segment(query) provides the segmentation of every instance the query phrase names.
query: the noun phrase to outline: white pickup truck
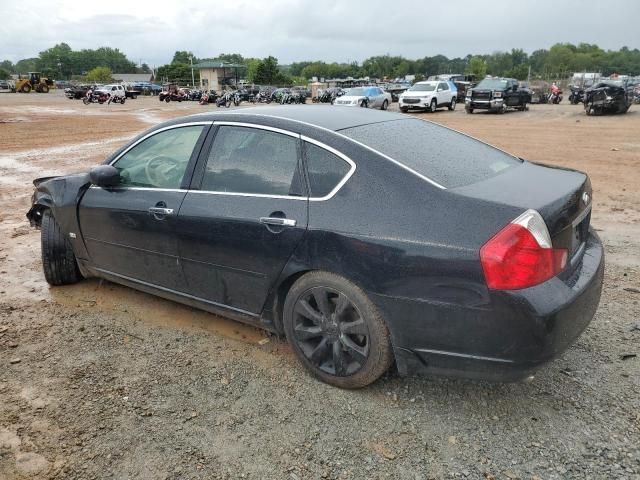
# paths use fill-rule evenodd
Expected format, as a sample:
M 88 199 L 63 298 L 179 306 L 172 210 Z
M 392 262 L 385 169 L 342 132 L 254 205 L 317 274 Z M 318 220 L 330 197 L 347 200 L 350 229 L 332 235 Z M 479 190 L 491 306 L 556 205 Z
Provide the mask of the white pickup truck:
M 97 91 L 107 92 L 110 96 L 110 102 L 120 103 L 124 104 L 126 99 L 126 91 L 122 85 L 114 84 L 109 84 L 99 88 Z

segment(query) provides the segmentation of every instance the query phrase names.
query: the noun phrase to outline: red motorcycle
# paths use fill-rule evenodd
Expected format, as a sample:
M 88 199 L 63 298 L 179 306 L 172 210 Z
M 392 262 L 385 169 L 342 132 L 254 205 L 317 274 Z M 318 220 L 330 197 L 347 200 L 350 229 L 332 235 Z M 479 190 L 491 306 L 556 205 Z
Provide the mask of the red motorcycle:
M 104 91 L 100 91 L 94 92 L 93 90 L 89 89 L 86 94 L 83 98 L 83 102 L 86 106 L 90 103 L 95 103 L 104 104 L 105 102 L 110 103 L 110 94 Z

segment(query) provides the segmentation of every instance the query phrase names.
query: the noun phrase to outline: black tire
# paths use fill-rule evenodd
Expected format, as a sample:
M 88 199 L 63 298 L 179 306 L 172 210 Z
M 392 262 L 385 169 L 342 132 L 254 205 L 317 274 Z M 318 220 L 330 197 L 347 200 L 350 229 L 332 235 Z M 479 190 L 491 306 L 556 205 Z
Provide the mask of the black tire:
M 451 101 L 448 107 L 449 112 L 450 111 L 454 111 L 456 107 L 456 97 L 452 97 Z
M 120 101 L 121 104 L 125 104 L 126 98 L 124 97 L 122 97 Z
M 434 97 L 431 102 L 428 110 L 429 112 L 434 113 L 437 111 L 437 101 Z
M 407 113 L 409 109 L 406 107 L 400 107 L 400 111 L 403 113 Z
M 40 93 L 48 93 L 49 91 L 49 86 L 45 84 L 42 84 L 40 87 Z
M 384 100 L 382 106 L 381 105 L 381 110 L 383 110 L 383 111 L 388 109 L 388 101 L 386 100 Z
M 168 96 L 164 98 L 164 101 L 167 103 L 169 103 L 171 100 L 172 99 Z
M 90 103 L 90 99 L 87 97 L 83 97 L 83 99 L 82 100 L 85 105 L 88 105 Z
M 466 107 L 465 106 L 465 110 L 468 114 L 472 114 L 474 110 L 472 109 L 474 108 Z
M 43 213 L 41 227 L 41 241 L 42 261 L 45 278 L 50 285 L 61 285 L 77 283 L 82 277 L 77 265 L 76 259 L 69 241 L 62 231 L 48 208 Z
M 389 332 L 376 307 L 361 289 L 341 276 L 326 272 L 316 271 L 304 275 L 293 284 L 286 298 L 283 311 L 283 320 L 286 336 L 297 357 L 313 376 L 333 386 L 350 389 L 361 388 L 374 382 L 387 371 L 393 362 L 393 356 Z M 324 307 L 320 304 L 326 300 Z
M 26 84 L 22 86 L 21 91 L 23 93 L 29 93 L 31 90 L 31 85 L 27 84 Z

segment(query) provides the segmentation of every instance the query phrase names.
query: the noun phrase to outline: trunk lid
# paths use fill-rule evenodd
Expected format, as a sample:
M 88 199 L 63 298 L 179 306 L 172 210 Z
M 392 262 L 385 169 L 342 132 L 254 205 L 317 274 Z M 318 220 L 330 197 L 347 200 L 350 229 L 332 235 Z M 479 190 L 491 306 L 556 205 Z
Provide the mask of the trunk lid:
M 525 161 L 522 165 L 506 170 L 502 173 L 476 183 L 449 190 L 455 193 L 470 197 L 520 208 L 537 210 L 544 219 L 550 234 L 554 248 L 567 248 L 572 266 L 581 258 L 588 235 L 591 214 L 592 190 L 589 178 L 586 174 L 574 170 L 540 165 Z

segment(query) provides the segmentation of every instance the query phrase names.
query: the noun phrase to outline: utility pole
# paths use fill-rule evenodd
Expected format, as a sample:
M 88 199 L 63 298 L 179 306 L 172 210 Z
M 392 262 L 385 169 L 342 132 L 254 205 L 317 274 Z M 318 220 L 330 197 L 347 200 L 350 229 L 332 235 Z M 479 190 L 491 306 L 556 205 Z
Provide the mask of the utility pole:
M 190 58 L 191 69 L 192 83 L 192 87 L 195 88 L 194 72 L 193 67 L 193 57 L 192 55 L 188 58 Z

